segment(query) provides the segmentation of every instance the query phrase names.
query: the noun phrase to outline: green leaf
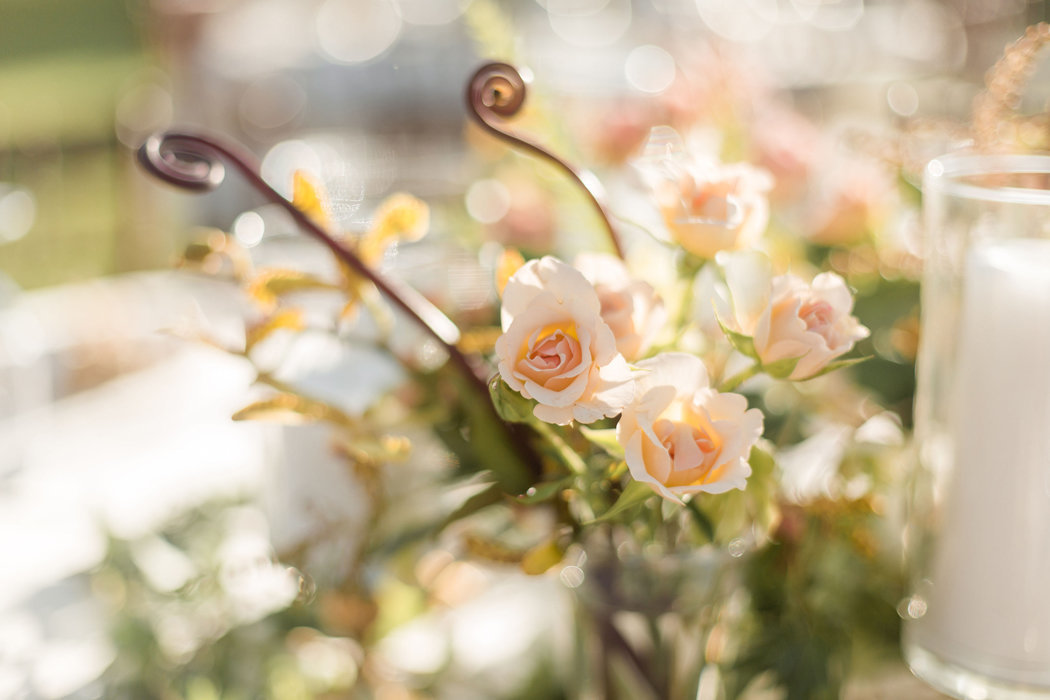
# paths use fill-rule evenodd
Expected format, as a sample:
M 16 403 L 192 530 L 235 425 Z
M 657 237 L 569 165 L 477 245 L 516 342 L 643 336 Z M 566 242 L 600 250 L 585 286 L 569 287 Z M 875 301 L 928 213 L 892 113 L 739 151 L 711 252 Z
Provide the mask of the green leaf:
M 528 505 L 534 504 L 550 500 L 554 498 L 565 489 L 570 487 L 574 478 L 573 476 L 568 476 L 556 481 L 541 483 L 529 488 L 526 493 L 521 495 L 516 498 L 516 502 Z
M 605 429 L 592 429 L 582 426 L 578 429 L 586 439 L 604 450 L 610 455 L 618 459 L 623 459 L 625 455 L 624 447 L 617 441 L 615 428 Z
M 816 373 L 804 379 L 803 381 L 819 377 L 834 371 L 863 363 L 873 358 L 873 356 L 864 356 L 861 357 L 835 361 L 830 363 Z
M 775 459 L 769 452 L 756 445 L 751 450 L 748 461 L 752 469 L 752 477 L 756 477 L 761 480 L 764 480 L 773 474 L 775 466 Z
M 700 530 L 708 540 L 713 542 L 715 539 L 715 528 L 713 523 L 709 517 L 702 511 L 694 498 L 687 501 L 687 507 L 690 514 Z
M 565 552 L 556 539 L 549 539 L 532 548 L 525 553 L 520 564 L 522 571 L 529 575 L 541 575 L 562 561 Z
M 776 466 L 775 459 L 771 453 L 755 445 L 751 451 L 748 461 L 752 469 L 745 492 L 750 503 L 749 509 L 757 531 L 768 534 L 772 532 L 773 527 L 779 518 L 779 509 L 775 495 L 777 487 L 777 481 L 775 472 Z
M 592 522 L 599 522 L 608 521 L 636 507 L 656 494 L 648 484 L 639 481 L 631 480 L 624 489 L 615 503 L 604 513 Z
M 539 465 L 527 464 L 521 450 L 516 449 L 512 440 L 508 439 L 507 425 L 501 423 L 504 419 L 493 412 L 492 407 L 485 403 L 458 373 L 448 374 L 448 380 L 453 384 L 458 401 L 451 406 L 454 423 L 443 426 L 459 437 L 457 443 L 450 445 L 464 467 L 472 466 L 468 471 L 490 471 L 499 482 L 506 493 L 513 494 L 521 493 L 537 480 Z
M 762 369 L 770 376 L 779 379 L 787 379 L 795 369 L 802 358 L 802 356 L 794 358 L 787 358 L 770 363 L 762 365 Z
M 497 373 L 488 383 L 490 395 L 497 412 L 504 421 L 515 423 L 526 423 L 531 420 L 532 412 L 532 406 L 529 401 L 509 387 Z
M 437 530 L 440 531 L 455 522 L 471 515 L 485 508 L 498 503 L 503 500 L 504 491 L 498 482 L 492 482 L 466 499 L 462 504 L 446 517 Z
M 755 348 L 753 338 L 734 330 L 730 329 L 716 314 L 715 316 L 720 328 L 731 344 L 735 349 L 743 354 L 756 360 L 760 360 L 758 354 Z

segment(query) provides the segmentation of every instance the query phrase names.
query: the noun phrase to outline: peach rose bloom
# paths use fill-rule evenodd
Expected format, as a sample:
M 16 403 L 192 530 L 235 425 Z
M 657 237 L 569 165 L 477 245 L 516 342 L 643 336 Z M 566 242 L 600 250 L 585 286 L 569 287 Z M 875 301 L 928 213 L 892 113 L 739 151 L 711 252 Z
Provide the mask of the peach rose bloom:
M 626 265 L 618 258 L 609 254 L 585 253 L 577 256 L 572 264 L 594 287 L 599 299 L 602 318 L 611 329 L 615 337 L 618 351 L 628 360 L 634 360 L 642 356 L 651 345 L 654 338 L 667 320 L 667 313 L 662 300 L 649 283 L 632 277 Z
M 801 358 L 788 378 L 796 380 L 812 377 L 834 359 L 850 351 L 856 342 L 868 336 L 870 332 L 852 315 L 853 297 L 844 280 L 835 273 L 819 273 L 809 285 L 795 275 L 772 276 L 770 260 L 758 252 L 744 252 L 718 257 L 725 273 L 732 304 L 735 329 L 753 338 L 755 349 L 762 363 L 767 364 L 791 358 Z
M 811 232 L 810 239 L 814 242 L 826 245 L 848 245 L 856 243 L 880 228 L 888 214 L 893 211 L 898 197 L 895 174 L 876 164 L 859 158 L 851 158 L 823 173 L 819 186 L 815 204 L 812 208 L 815 214 L 809 226 Z
M 757 408 L 748 409 L 746 397 L 732 393 L 720 393 L 711 387 L 705 366 L 698 357 L 684 353 L 663 353 L 637 364 L 642 371 L 637 378 L 635 400 L 625 407 L 617 427 L 617 440 L 625 448 L 625 459 L 634 480 L 646 483 L 665 498 L 681 503 L 681 496 L 700 492 L 722 493 L 735 488 L 744 489 L 751 470 L 747 457 L 763 431 L 763 413 Z
M 767 193 L 773 184 L 769 172 L 743 163 L 734 164 L 681 167 L 670 164 L 662 179 L 655 183 L 654 192 L 661 215 L 673 239 L 688 251 L 702 258 L 712 259 L 719 251 L 741 249 L 753 245 L 763 233 L 770 219 Z
M 578 270 L 553 257 L 547 256 L 541 259 L 529 261 L 510 278 L 503 293 L 501 314 L 503 333 L 495 344 L 501 378 L 513 389 L 527 398 L 537 400 L 533 415 L 542 421 L 564 425 L 574 421 L 589 423 L 619 414 L 622 408 L 633 396 L 633 373 L 616 347 L 616 336 L 601 316 L 601 304 L 594 288 Z

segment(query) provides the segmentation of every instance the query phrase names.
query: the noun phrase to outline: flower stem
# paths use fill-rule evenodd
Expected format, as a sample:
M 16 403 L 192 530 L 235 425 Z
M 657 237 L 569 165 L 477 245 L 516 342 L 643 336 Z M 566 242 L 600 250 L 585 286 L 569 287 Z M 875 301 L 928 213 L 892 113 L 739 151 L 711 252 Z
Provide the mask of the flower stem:
M 559 458 L 571 472 L 577 476 L 584 476 L 587 472 L 587 466 L 582 458 L 551 425 L 533 417 L 529 422 L 530 426 L 538 432 L 555 450 Z
M 635 672 L 638 680 L 652 692 L 652 697 L 662 698 L 667 696 L 665 686 L 657 676 L 656 670 L 642 658 L 620 632 L 609 617 L 599 613 L 597 621 L 600 635 L 602 639 L 606 654 L 610 652 L 616 652 L 624 658 Z M 604 659 L 605 667 L 609 669 L 609 660 Z
M 734 390 L 745 381 L 762 372 L 762 365 L 756 362 L 744 370 L 724 380 L 718 388 L 718 392 L 728 392 Z

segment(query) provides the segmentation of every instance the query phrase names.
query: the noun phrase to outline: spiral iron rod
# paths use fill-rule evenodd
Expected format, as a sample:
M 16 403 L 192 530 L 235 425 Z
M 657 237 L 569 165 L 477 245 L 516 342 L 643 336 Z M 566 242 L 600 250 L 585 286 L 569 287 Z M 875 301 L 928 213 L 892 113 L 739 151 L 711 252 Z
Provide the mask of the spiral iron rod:
M 526 98 L 526 84 L 520 73 L 511 65 L 501 62 L 490 62 L 478 69 L 468 83 L 466 99 L 470 116 L 486 131 L 504 142 L 551 162 L 572 178 L 583 190 L 595 208 L 605 228 L 617 256 L 624 259 L 624 250 L 620 239 L 611 221 L 611 216 L 603 204 L 604 192 L 598 179 L 589 171 L 579 170 L 533 141 L 526 138 L 506 128 L 503 121 L 518 114 Z

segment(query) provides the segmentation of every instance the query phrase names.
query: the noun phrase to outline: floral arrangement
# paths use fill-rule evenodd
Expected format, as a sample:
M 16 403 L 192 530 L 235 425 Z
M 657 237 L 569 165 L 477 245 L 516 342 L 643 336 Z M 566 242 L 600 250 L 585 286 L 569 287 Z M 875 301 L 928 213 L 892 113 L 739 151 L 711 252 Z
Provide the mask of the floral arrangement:
M 653 126 L 577 135 L 608 156 L 602 179 L 619 187 L 614 200 L 595 181 L 508 126 L 513 116 L 542 134 L 543 119 L 523 109 L 525 82 L 508 64 L 489 64 L 476 74 L 467 93 L 471 115 L 484 132 L 557 166 L 556 176 L 472 133 L 494 177 L 530 190 L 531 211 L 474 229 L 459 239 L 491 286 L 488 303 L 460 309 L 435 293 L 428 299 L 391 274 L 399 251 L 425 244 L 429 223 L 445 215 L 409 194 L 395 194 L 377 206 L 364 230 L 342 233 L 322 185 L 308 173 L 296 173 L 286 200 L 258 177 L 243 154 L 192 134 L 170 134 L 146 144 L 141 158 L 154 173 L 178 184 L 215 180 L 215 160 L 230 162 L 270 201 L 286 207 L 296 225 L 328 247 L 335 263 L 315 270 L 257 266 L 233 236 L 214 233 L 189 250 L 186 265 L 238 282 L 253 303 L 242 346 L 223 348 L 251 361 L 268 393 L 235 416 L 326 424 L 332 447 L 366 495 L 360 537 L 330 574 L 309 555 L 327 534 L 276 553 L 274 560 L 294 567 L 300 586 L 266 616 L 276 664 L 254 686 L 262 696 L 294 676 L 305 697 L 447 697 L 466 687 L 491 697 L 838 697 L 846 681 L 896 658 L 900 581 L 898 548 L 904 437 L 909 427 L 917 304 L 917 253 L 912 241 L 916 193 L 904 166 L 830 149 L 810 124 L 760 87 L 743 97 L 722 89 L 718 70 L 674 93 L 718 94 L 720 100 L 706 113 L 683 113 L 678 103 L 661 104 L 639 117 Z M 480 590 L 472 578 L 480 560 L 487 571 L 520 572 L 569 590 L 571 643 L 523 650 L 515 672 L 495 671 L 479 692 L 452 653 L 422 670 L 397 656 L 417 652 L 402 634 L 421 618 L 465 604 Z M 317 333 L 380 351 L 399 365 L 401 382 L 357 413 L 280 376 L 280 351 L 294 337 Z M 201 639 L 183 669 L 208 656 L 220 666 L 240 621 Z M 344 661 L 342 674 L 314 675 L 303 651 L 322 645 Z M 594 231 L 572 240 L 545 229 L 563 218 L 594 221 Z M 769 119 L 779 120 L 793 140 L 769 143 Z M 760 98 L 768 109 L 742 109 Z

